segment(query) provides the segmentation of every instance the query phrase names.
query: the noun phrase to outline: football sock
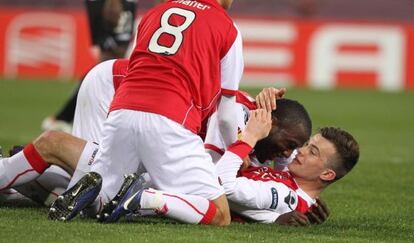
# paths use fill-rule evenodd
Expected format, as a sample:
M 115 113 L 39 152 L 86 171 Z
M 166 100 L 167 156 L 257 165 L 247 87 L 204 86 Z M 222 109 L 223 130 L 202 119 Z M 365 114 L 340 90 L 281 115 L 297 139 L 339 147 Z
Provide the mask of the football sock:
M 64 106 L 62 108 L 55 117 L 56 117 L 56 120 L 59 120 L 64 121 L 70 123 L 72 123 L 74 118 L 75 111 L 77 98 L 81 83 L 81 81 L 79 84 L 73 92 L 71 96 Z
M 141 198 L 141 209 L 152 209 L 158 214 L 163 215 L 184 223 L 195 224 L 210 224 L 216 213 L 216 207 L 212 202 L 202 197 L 198 196 L 164 192 L 152 189 L 148 189 L 143 191 Z
M 29 144 L 21 151 L 13 156 L 8 158 L 4 158 L 0 160 L 0 190 L 11 187 L 20 185 L 27 182 L 31 181 L 35 179 L 46 170 L 50 166 L 42 158 L 36 150 L 33 145 L 34 144 Z
M 23 184 L 23 185 L 12 187 L 16 190 L 23 195 L 42 205 L 49 207 L 56 199 L 59 195 L 63 193 L 66 189 L 70 179 L 70 175 L 64 170 L 57 166 L 51 166 L 45 171 L 39 177 L 32 181 Z
M 74 186 L 86 173 L 90 172 L 90 167 L 98 151 L 98 145 L 94 143 L 90 142 L 87 142 L 82 152 L 74 172 L 67 188 L 68 189 Z

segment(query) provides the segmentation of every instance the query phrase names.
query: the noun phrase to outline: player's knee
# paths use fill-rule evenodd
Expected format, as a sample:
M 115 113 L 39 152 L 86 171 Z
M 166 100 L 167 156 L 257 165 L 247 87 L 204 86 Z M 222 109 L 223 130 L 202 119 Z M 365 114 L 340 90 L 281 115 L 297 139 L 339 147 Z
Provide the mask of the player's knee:
M 53 131 L 44 131 L 39 137 L 34 140 L 33 145 L 42 158 L 46 160 L 49 158 L 52 153 L 53 150 L 56 146 L 58 140 L 59 132 Z

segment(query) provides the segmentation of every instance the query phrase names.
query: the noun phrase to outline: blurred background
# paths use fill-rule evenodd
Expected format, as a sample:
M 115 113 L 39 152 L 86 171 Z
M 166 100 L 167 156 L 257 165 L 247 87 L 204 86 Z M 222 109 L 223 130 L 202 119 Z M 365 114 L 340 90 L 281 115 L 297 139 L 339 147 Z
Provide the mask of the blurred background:
M 251 86 L 266 86 L 270 85 L 283 86 L 308 87 L 319 89 L 329 89 L 338 87 L 365 88 L 392 91 L 414 89 L 414 0 L 409 0 L 235 0 L 231 13 L 242 32 L 244 39 L 246 69 L 243 84 Z M 92 49 L 84 2 L 80 0 L 1 0 L 0 8 L 0 78 L 13 79 L 30 79 L 77 80 L 99 60 Z M 157 1 L 141 0 L 138 4 L 138 16 L 143 14 L 149 8 L 155 5 Z

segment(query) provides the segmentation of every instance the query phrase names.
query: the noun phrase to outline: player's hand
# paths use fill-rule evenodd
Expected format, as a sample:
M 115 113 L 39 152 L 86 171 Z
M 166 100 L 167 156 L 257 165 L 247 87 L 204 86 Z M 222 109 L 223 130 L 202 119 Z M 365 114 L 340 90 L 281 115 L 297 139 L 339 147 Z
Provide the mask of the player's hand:
M 102 10 L 102 14 L 103 18 L 107 24 L 109 24 L 111 28 L 113 28 L 117 26 L 122 12 L 122 1 L 120 0 L 106 0 L 104 6 Z
M 269 112 L 276 109 L 276 99 L 282 99 L 287 90 L 284 88 L 277 89 L 277 88 L 270 87 L 268 88 L 264 88 L 256 97 L 256 103 L 258 108 L 267 110 Z
M 242 133 L 242 137 L 241 140 L 247 143 L 252 147 L 254 147 L 257 141 L 258 141 L 268 136 L 272 126 L 271 112 L 267 112 L 266 110 L 262 109 L 256 109 L 258 110 L 250 111 L 250 116 L 248 121 L 246 127 Z
M 293 211 L 291 212 L 280 215 L 276 220 L 275 223 L 282 225 L 289 226 L 309 226 L 310 224 L 310 222 L 306 215 L 296 211 Z
M 325 203 L 325 202 L 318 198 L 316 200 L 316 204 L 310 208 L 308 212 L 306 214 L 307 217 L 312 224 L 321 224 L 326 221 L 330 214 L 330 212 Z

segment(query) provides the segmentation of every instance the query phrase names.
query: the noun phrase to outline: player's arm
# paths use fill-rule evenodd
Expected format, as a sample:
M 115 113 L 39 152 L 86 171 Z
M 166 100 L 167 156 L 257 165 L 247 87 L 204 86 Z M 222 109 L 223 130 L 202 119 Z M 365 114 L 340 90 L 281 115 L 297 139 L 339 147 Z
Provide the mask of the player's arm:
M 237 140 L 237 112 L 236 107 L 235 96 L 227 95 L 222 95 L 221 99 L 219 103 L 217 112 L 218 122 L 220 133 L 222 137 L 225 147 L 227 147 Z
M 240 81 L 242 77 L 244 68 L 243 53 L 241 33 L 234 27 L 229 32 L 229 42 L 227 46 L 229 47 L 224 56 L 220 62 L 222 96 L 218 106 L 217 112 L 218 116 L 219 128 L 223 138 L 226 147 L 236 141 L 237 137 L 237 119 L 236 100 L 235 96 L 238 90 Z
M 247 178 L 242 179 L 236 178 L 238 170 L 239 170 L 244 158 L 249 154 L 251 150 L 259 140 L 267 136 L 271 127 L 271 114 L 262 109 L 258 109 L 250 112 L 250 117 L 242 135 L 241 141 L 229 147 L 227 151 L 217 163 L 216 166 L 217 171 L 227 195 L 231 196 L 237 194 L 241 193 L 244 195 L 240 195 L 241 200 L 245 200 L 251 202 L 251 200 L 255 199 L 254 193 L 252 194 L 256 189 L 256 184 L 245 183 Z M 237 189 L 240 187 L 246 187 L 247 189 L 241 192 Z M 260 201 L 260 197 L 256 199 Z

